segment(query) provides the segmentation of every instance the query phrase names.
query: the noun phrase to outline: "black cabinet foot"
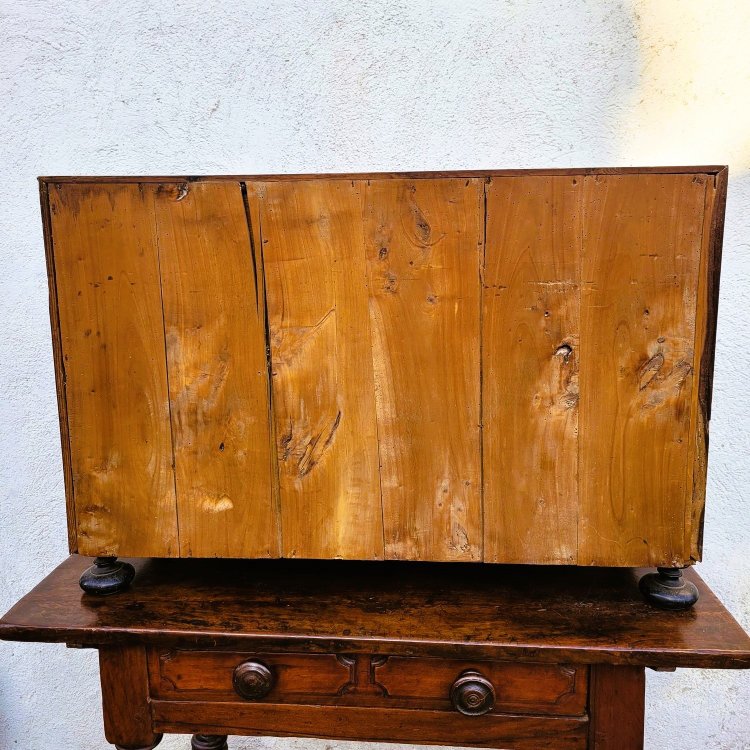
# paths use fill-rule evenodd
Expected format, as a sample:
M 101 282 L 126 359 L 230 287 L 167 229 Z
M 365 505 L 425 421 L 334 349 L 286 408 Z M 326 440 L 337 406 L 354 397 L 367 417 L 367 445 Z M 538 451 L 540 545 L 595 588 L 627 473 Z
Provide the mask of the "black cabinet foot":
M 660 568 L 656 572 L 644 575 L 639 582 L 639 588 L 646 601 L 653 605 L 663 609 L 678 610 L 690 608 L 697 602 L 699 594 L 695 585 L 691 582 L 684 579 L 680 568 Z
M 84 571 L 79 580 L 80 587 L 88 594 L 103 596 L 118 593 L 128 588 L 135 575 L 135 569 L 131 564 L 120 561 L 115 557 L 97 557 L 91 567 Z
M 227 735 L 210 735 L 196 734 L 192 736 L 191 745 L 192 750 L 228 750 Z

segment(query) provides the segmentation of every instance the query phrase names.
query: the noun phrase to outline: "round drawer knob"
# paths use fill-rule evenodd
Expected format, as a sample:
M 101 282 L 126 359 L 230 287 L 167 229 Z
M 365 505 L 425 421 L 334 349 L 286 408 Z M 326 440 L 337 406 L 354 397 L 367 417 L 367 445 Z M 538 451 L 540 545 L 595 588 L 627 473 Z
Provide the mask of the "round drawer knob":
M 453 707 L 463 714 L 473 716 L 482 715 L 491 711 L 495 703 L 495 692 L 491 682 L 477 671 L 467 670 L 458 677 L 451 687 L 450 696 Z
M 249 660 L 236 667 L 233 674 L 233 685 L 236 692 L 243 698 L 249 700 L 260 700 L 268 694 L 273 686 L 273 675 L 269 668 L 261 662 Z

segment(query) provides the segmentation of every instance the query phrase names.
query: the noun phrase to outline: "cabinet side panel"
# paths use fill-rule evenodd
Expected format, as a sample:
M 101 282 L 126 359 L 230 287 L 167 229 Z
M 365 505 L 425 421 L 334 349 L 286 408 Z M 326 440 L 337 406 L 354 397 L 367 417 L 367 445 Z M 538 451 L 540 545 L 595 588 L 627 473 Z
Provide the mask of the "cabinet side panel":
M 50 321 L 59 423 L 60 427 L 63 476 L 65 489 L 68 542 L 69 553 L 73 554 L 78 551 L 77 527 L 74 496 L 67 402 L 65 369 L 63 359 L 55 265 L 52 237 L 52 228 L 48 186 L 46 182 L 40 182 L 40 199 L 48 284 Z
M 87 555 L 177 556 L 179 551 L 161 297 L 152 193 L 136 184 L 62 184 L 49 186 L 55 268 L 69 422 L 72 472 L 77 522 L 78 551 Z
M 290 557 L 378 559 L 383 558 L 383 537 L 374 388 L 367 303 L 367 283 L 362 232 L 361 183 L 343 180 L 248 183 L 248 191 L 256 196 L 260 206 L 259 228 L 267 293 L 271 351 L 273 406 L 278 455 L 283 555 Z
M 266 557 L 279 555 L 279 537 L 271 484 L 268 378 L 266 359 L 263 287 L 258 278 L 240 184 L 231 182 L 204 182 L 147 186 L 154 194 L 163 296 L 181 555 L 185 557 Z
M 497 177 L 487 187 L 487 232 L 483 298 L 483 396 L 485 519 L 485 559 L 496 562 L 574 564 L 577 559 L 578 469 L 578 402 L 580 255 L 582 232 L 582 178 L 561 176 Z
M 686 507 L 692 498 L 690 432 L 697 397 L 694 352 L 697 295 L 707 175 L 649 175 L 591 176 L 585 178 L 585 214 L 582 262 L 580 388 L 580 490 L 579 563 L 628 566 L 680 565 L 690 560 L 686 543 Z
M 480 271 L 483 248 L 483 181 L 468 179 L 374 180 L 366 182 L 364 219 L 368 271 L 383 502 L 386 557 L 396 559 L 479 561 L 482 557 L 480 426 Z
M 693 441 L 691 448 L 692 464 L 693 500 L 688 509 L 686 524 L 691 559 L 698 561 L 702 558 L 703 530 L 705 508 L 711 404 L 719 292 L 719 284 L 728 173 L 726 167 L 713 177 L 708 175 L 696 321 L 694 368 L 699 377 L 698 401 L 691 430 Z

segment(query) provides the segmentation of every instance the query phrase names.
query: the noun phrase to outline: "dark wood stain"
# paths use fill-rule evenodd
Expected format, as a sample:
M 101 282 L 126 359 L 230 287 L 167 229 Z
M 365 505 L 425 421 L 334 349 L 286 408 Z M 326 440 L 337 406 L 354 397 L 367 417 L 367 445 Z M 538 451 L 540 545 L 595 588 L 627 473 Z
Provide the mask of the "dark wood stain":
M 467 659 L 518 659 L 544 663 L 589 664 L 627 664 L 639 666 L 734 668 L 750 668 L 750 639 L 692 568 L 684 574 L 698 586 L 700 599 L 693 609 L 682 612 L 659 612 L 643 603 L 636 583 L 643 570 L 560 567 L 489 566 L 480 564 L 314 561 L 133 560 L 138 572 L 132 590 L 104 600 L 82 595 L 75 582 L 91 559 L 73 555 L 9 611 L 0 622 L 0 639 L 57 642 L 86 646 L 127 643 L 186 647 L 346 654 L 359 653 Z

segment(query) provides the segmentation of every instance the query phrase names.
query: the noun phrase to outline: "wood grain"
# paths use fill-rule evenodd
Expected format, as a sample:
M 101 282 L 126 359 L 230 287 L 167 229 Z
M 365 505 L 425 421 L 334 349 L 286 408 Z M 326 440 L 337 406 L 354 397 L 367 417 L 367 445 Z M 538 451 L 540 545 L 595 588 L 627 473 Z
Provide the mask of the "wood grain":
M 154 733 L 152 728 L 146 655 L 145 648 L 137 646 L 121 646 L 99 648 L 99 660 L 105 735 L 108 742 L 123 748 L 149 748 L 159 743 L 160 735 Z
M 41 190 L 71 549 L 92 554 L 445 560 L 604 565 L 682 565 L 700 559 L 726 173 L 725 168 L 518 170 L 365 175 L 268 176 L 268 180 L 216 178 L 73 178 L 60 184 L 42 177 Z
M 194 651 L 182 650 L 158 651 L 150 649 L 149 664 L 152 697 L 170 700 L 208 700 L 235 701 L 239 699 L 232 680 L 234 669 L 247 660 L 259 661 L 269 668 L 273 676 L 273 686 L 264 699 L 269 703 L 305 703 L 316 704 L 323 698 L 335 699 L 348 681 L 350 668 L 334 654 L 306 654 L 240 653 L 228 651 Z
M 324 558 L 383 558 L 383 537 L 378 460 L 378 444 L 367 301 L 367 282 L 362 232 L 361 185 L 347 181 L 248 184 L 248 193 L 257 196 L 260 208 L 260 232 L 267 292 L 272 369 L 273 404 L 278 457 L 283 547 L 284 556 Z
M 161 271 L 180 537 L 180 554 L 184 557 L 264 557 L 280 555 L 278 521 L 273 501 L 268 378 L 265 339 L 265 302 L 254 259 L 240 185 L 232 182 L 148 186 L 155 191 L 155 207 Z
M 395 172 L 337 173 L 304 173 L 237 175 L 223 175 L 121 176 L 42 176 L 38 178 L 41 183 L 54 183 L 61 182 L 82 183 L 161 182 L 244 181 L 277 181 L 322 180 L 413 179 L 464 178 L 493 178 L 497 176 L 532 176 L 580 175 L 675 174 L 717 174 L 726 169 L 724 165 L 687 165 L 682 166 L 610 167 L 584 167 L 517 169 L 453 170 Z
M 450 687 L 465 670 L 476 670 L 493 684 L 496 692 L 496 700 L 492 712 L 499 713 L 566 715 L 581 715 L 585 713 L 588 693 L 587 669 L 570 667 L 565 665 L 546 665 L 514 662 L 442 659 L 391 656 L 381 658 L 382 664 L 374 668 L 374 678 L 383 689 L 385 697 L 380 701 L 382 705 L 392 705 L 413 708 L 428 708 L 454 710 L 450 698 Z
M 578 406 L 580 255 L 583 224 L 581 177 L 545 177 L 494 178 L 486 188 L 487 237 L 483 288 L 482 367 L 483 397 L 484 522 L 485 560 L 496 562 L 547 563 L 571 564 L 577 561 L 578 473 Z
M 473 660 L 485 659 L 576 665 L 602 663 L 669 667 L 750 668 L 750 639 L 691 567 L 683 575 L 699 588 L 700 599 L 692 610 L 666 613 L 645 604 L 638 589 L 638 579 L 646 570 L 551 566 L 502 566 L 467 564 L 285 560 L 135 560 L 136 578 L 132 589 L 104 600 L 84 597 L 73 583 L 91 561 L 74 554 L 18 603 L 0 620 L 0 639 L 60 642 L 84 646 L 125 643 L 191 649 L 226 649 L 238 651 L 398 655 Z
M 586 177 L 584 195 L 586 216 L 582 258 L 579 443 L 580 458 L 579 563 L 584 564 L 623 565 L 681 565 L 689 562 L 689 550 L 685 548 L 686 505 L 692 502 L 692 481 L 688 485 L 691 412 L 695 405 L 694 350 L 696 305 L 706 183 L 706 175 L 631 175 Z
M 645 676 L 643 667 L 614 667 L 610 665 L 597 665 L 591 669 L 590 724 L 589 749 L 594 750 L 642 750 L 644 739 L 645 686 Z
M 697 297 L 694 366 L 694 372 L 698 374 L 697 404 L 694 408 L 690 432 L 692 440 L 688 450 L 694 461 L 689 467 L 692 471 L 692 502 L 687 505 L 685 528 L 689 536 L 686 542 L 692 560 L 699 561 L 702 557 L 705 506 L 712 391 L 723 233 L 727 190 L 728 172 L 726 168 L 707 180 L 702 244 Z
M 52 223 L 49 196 L 49 186 L 47 182 L 40 181 L 40 202 L 42 217 L 49 299 L 49 309 L 52 344 L 61 445 L 63 476 L 65 490 L 68 543 L 69 552 L 74 553 L 78 551 L 77 527 L 73 480 L 66 387 L 65 369 L 63 357 L 59 305 L 52 234 Z
M 69 426 L 72 474 L 79 552 L 94 555 L 177 556 L 179 552 L 159 272 L 153 212 L 153 193 L 135 184 L 109 185 L 65 185 L 50 185 L 50 205 L 55 266 Z
M 364 227 L 366 237 L 371 319 L 386 556 L 394 559 L 479 560 L 482 554 L 479 401 L 479 323 L 480 295 L 479 272 L 483 241 L 481 181 L 467 179 L 370 181 L 366 184 Z
M 511 747 L 515 750 L 583 750 L 587 747 L 588 717 L 566 717 L 520 716 L 497 714 L 470 717 L 445 711 L 422 711 L 341 706 L 300 706 L 277 704 L 216 703 L 153 701 L 154 727 L 159 731 L 183 733 L 202 731 L 219 734 L 308 737 L 384 742 L 395 742 L 475 747 L 504 748 Z

